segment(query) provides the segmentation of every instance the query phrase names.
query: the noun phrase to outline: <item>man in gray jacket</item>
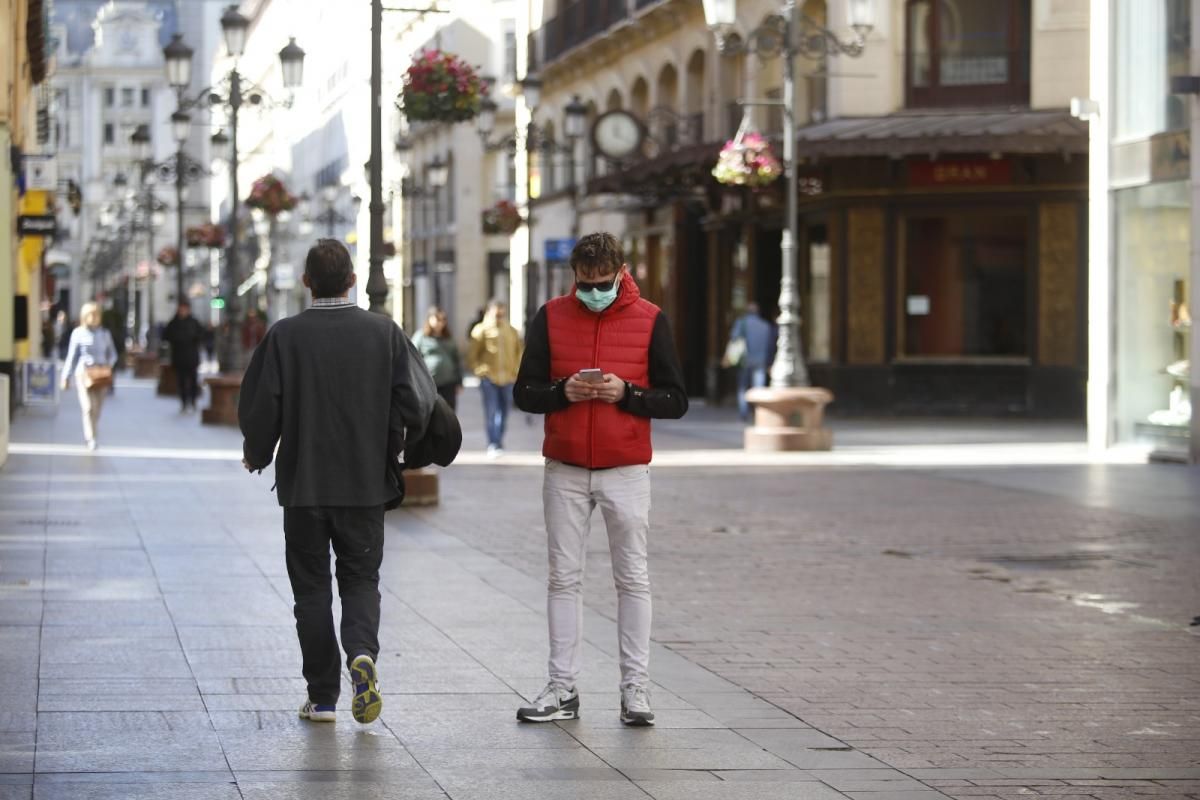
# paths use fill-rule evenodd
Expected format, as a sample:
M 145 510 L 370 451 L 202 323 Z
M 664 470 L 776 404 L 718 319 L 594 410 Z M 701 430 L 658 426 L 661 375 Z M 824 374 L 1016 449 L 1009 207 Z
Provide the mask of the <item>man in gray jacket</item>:
M 422 438 L 437 397 L 433 381 L 409 340 L 390 318 L 364 311 L 347 298 L 355 279 L 348 251 L 338 240 L 320 239 L 307 255 L 302 283 L 311 290 L 314 305 L 300 315 L 277 321 L 257 348 L 242 381 L 238 418 L 244 437 L 244 466 L 258 472 L 275 460 L 278 501 L 283 508 L 287 566 L 295 601 L 294 610 L 309 695 L 299 715 L 311 721 L 334 721 L 340 689 L 341 661 L 334 627 L 329 552 L 332 544 L 342 609 L 341 640 L 354 690 L 352 716 L 363 724 L 377 719 L 382 707 L 376 673 L 380 611 L 379 576 L 384 544 L 384 507 L 398 496 L 389 467 L 405 444 Z

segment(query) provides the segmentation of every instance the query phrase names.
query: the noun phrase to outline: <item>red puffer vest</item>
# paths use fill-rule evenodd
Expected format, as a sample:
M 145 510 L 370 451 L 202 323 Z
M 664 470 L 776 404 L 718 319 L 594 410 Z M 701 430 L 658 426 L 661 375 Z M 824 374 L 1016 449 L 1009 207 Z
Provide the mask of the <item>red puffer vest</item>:
M 603 312 L 592 312 L 571 293 L 548 301 L 546 309 L 552 380 L 566 378 L 585 368 L 598 368 L 639 386 L 649 385 L 649 351 L 654 326 L 660 309 L 642 297 L 631 275 L 624 273 L 618 298 Z M 631 414 L 612 404 L 599 401 L 570 403 L 567 409 L 546 415 L 543 456 L 592 469 L 650 463 L 652 453 L 650 419 Z

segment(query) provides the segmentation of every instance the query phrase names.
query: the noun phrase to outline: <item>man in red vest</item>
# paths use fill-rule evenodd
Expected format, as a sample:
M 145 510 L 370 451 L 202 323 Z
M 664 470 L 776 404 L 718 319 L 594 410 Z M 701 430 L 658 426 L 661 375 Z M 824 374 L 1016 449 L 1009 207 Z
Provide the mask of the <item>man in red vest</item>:
M 516 718 L 527 723 L 578 719 L 580 702 L 576 686 L 582 651 L 582 582 L 591 512 L 599 505 L 607 529 L 618 600 L 618 630 L 621 676 L 621 722 L 631 726 L 653 725 L 648 673 L 651 620 L 651 598 L 647 562 L 650 498 L 651 418 L 680 419 L 689 408 L 681 370 L 667 322 L 659 308 L 641 297 L 614 235 L 596 232 L 580 239 L 569 258 L 577 282 L 569 294 L 549 300 L 530 322 L 514 395 L 517 406 L 526 412 L 545 414 L 543 503 L 548 540 L 549 683 L 530 705 L 519 709 Z

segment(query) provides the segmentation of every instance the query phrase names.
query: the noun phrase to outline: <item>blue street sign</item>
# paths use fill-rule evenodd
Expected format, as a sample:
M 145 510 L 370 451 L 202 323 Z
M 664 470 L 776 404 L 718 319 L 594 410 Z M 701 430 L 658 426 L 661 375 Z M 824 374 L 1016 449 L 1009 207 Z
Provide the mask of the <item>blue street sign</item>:
M 556 262 L 569 262 L 570 254 L 576 243 L 576 239 L 549 239 L 544 242 L 544 250 L 545 260 L 547 263 Z

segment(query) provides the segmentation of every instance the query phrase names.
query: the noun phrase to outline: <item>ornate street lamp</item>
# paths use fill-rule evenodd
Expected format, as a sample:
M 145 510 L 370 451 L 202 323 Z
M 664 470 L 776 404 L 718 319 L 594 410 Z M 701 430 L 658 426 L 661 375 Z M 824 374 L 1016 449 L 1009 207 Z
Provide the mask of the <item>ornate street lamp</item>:
M 796 387 L 808 387 L 809 380 L 801 349 L 799 291 L 795 249 L 799 233 L 796 157 L 794 59 L 799 55 L 816 60 L 843 53 L 855 58 L 863 53 L 867 36 L 874 25 L 874 0 L 846 0 L 848 21 L 855 37 L 845 42 L 833 32 L 798 12 L 796 0 L 786 0 L 779 13 L 769 17 L 743 41 L 737 31 L 737 0 L 703 0 L 707 23 L 723 55 L 754 53 L 761 57 L 784 57 L 784 90 L 782 102 L 769 104 L 781 106 L 783 114 L 783 154 L 786 206 L 786 224 L 781 236 L 782 273 L 780 286 L 777 353 L 770 371 L 770 390 L 751 390 L 759 394 L 755 402 L 774 410 L 780 419 L 786 419 L 804 401 Z M 777 446 L 788 449 L 807 446 L 791 427 L 783 427 L 756 439 L 756 446 Z M 746 437 L 747 445 L 758 434 L 748 430 Z M 772 435 L 775 441 L 766 444 Z
M 427 168 L 427 179 L 431 187 L 435 189 L 441 189 L 447 185 L 449 176 L 449 164 L 438 154 L 429 164 Z
M 229 134 L 223 130 L 212 136 L 211 142 L 215 151 L 228 153 L 231 189 L 230 202 L 229 237 L 225 263 L 226 316 L 230 324 L 230 332 L 223 343 L 221 366 L 225 372 L 240 372 L 243 354 L 237 344 L 235 331 L 239 321 L 239 305 L 236 292 L 242 281 L 239 262 L 240 240 L 237 216 L 240 201 L 238 151 L 237 146 L 239 110 L 245 101 L 258 105 L 266 93 L 245 79 L 235 66 L 229 73 L 221 87 L 208 87 L 189 98 L 184 93 L 190 78 L 192 51 L 177 34 L 164 50 L 169 82 L 177 91 L 179 107 L 171 117 L 176 140 L 182 143 L 186 138 L 185 124 L 191 126 L 185 110 L 201 104 L 225 106 L 229 121 Z M 229 5 L 223 13 L 220 22 L 223 39 L 229 56 L 236 60 L 244 54 L 251 21 L 239 12 L 236 5 Z M 293 39 L 279 52 L 283 86 L 290 91 L 299 86 L 303 75 L 304 52 Z M 175 171 L 181 197 L 180 176 L 192 175 L 197 165 L 187 164 L 180 148 Z M 288 100 L 277 105 L 290 106 L 290 95 Z M 181 254 L 183 249 L 181 232 Z
M 171 116 L 171 121 L 173 137 L 178 144 L 183 145 L 188 138 L 191 128 L 191 117 L 187 112 L 181 110 L 174 112 Z
M 169 85 L 178 90 L 186 88 L 190 83 L 193 50 L 183 42 L 181 34 L 174 34 L 172 40 L 164 49 L 164 54 Z
M 279 58 L 281 63 L 283 87 L 287 89 L 294 89 L 299 87 L 302 82 L 305 51 L 297 45 L 294 37 L 290 37 L 289 42 L 279 53 Z
M 244 53 L 250 23 L 249 19 L 240 13 L 236 5 L 231 5 L 226 7 L 220 20 L 220 25 L 223 37 L 229 56 L 238 60 Z
M 578 95 L 574 95 L 571 101 L 564 109 L 564 129 L 566 137 L 570 140 L 577 140 L 583 137 L 586 132 L 588 109 L 582 102 Z

